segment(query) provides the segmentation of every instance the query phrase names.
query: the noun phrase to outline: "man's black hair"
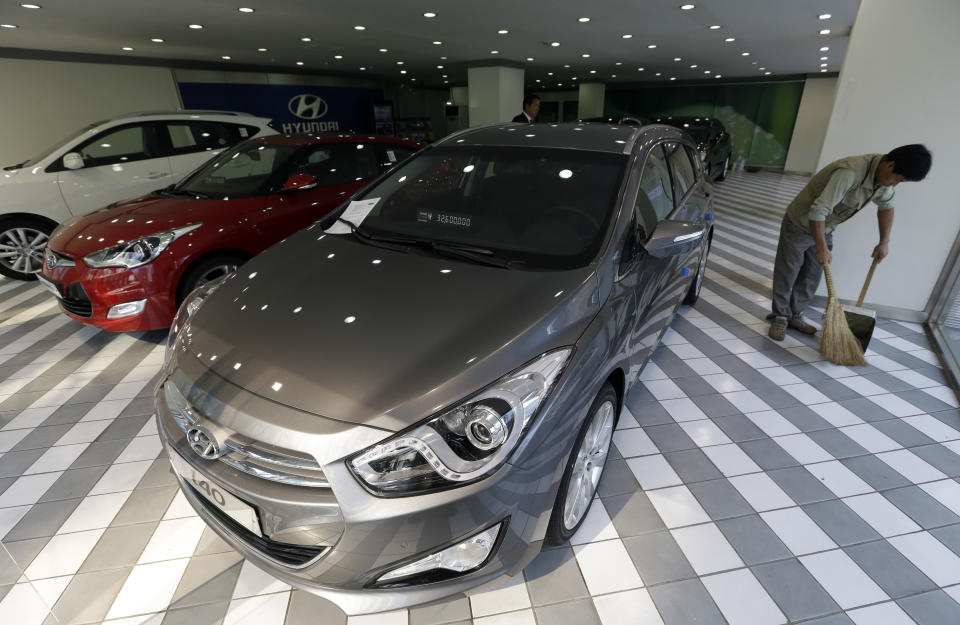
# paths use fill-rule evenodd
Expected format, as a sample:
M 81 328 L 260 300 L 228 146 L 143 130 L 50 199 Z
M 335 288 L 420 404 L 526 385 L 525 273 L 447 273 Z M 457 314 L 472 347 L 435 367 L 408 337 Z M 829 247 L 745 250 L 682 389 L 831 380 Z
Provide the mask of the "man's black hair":
M 893 173 L 901 175 L 909 181 L 919 181 L 924 179 L 929 171 L 932 163 L 932 156 L 928 149 L 922 144 L 910 144 L 895 148 L 883 157 L 885 161 L 894 161 Z
M 541 99 L 538 95 L 534 94 L 526 94 L 523 101 L 523 106 L 526 107 L 532 104 L 534 100 L 539 100 Z

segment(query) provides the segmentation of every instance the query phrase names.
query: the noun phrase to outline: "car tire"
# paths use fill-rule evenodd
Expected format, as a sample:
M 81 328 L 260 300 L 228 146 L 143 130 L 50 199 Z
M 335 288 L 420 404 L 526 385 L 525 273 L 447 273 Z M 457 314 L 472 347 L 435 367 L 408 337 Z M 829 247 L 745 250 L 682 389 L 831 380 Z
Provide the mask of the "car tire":
M 712 230 L 707 236 L 706 246 L 699 261 L 697 271 L 694 275 L 689 288 L 681 304 L 693 306 L 698 300 L 704 276 L 712 242 Z
M 722 168 L 719 174 L 715 179 L 717 181 L 724 181 L 729 170 L 729 163 L 730 159 L 729 154 L 725 159 L 723 163 Z
M 35 280 L 43 265 L 43 251 L 56 224 L 40 218 L 27 216 L 19 216 L 0 219 L 0 274 L 15 279 L 27 281 Z
M 612 444 L 612 436 L 619 417 L 619 404 L 616 392 L 608 381 L 603 386 L 595 399 L 581 428 L 569 457 L 554 506 L 545 539 L 548 544 L 557 545 L 567 542 L 577 531 L 586 517 L 595 494 Z
M 181 302 L 195 289 L 210 281 L 233 272 L 248 259 L 235 253 L 223 253 L 207 257 L 194 264 L 184 275 L 178 288 L 176 304 L 178 308 Z

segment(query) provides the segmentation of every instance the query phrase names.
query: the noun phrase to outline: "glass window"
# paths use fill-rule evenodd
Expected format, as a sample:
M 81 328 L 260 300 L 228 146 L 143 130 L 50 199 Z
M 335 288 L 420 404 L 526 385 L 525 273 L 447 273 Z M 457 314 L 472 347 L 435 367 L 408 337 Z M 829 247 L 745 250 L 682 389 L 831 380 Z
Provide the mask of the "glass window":
M 381 198 L 362 224 L 370 233 L 452 243 L 490 251 L 491 257 L 521 262 L 518 268 L 563 269 L 582 266 L 591 260 L 599 250 L 611 218 L 627 160 L 627 155 L 570 150 L 515 147 L 445 147 L 421 152 L 364 193 L 365 198 Z
M 225 123 L 205 122 L 178 122 L 166 124 L 172 148 L 172 155 L 224 149 L 256 134 L 257 128 Z
M 641 179 L 641 190 L 654 213 L 657 222 L 664 220 L 674 210 L 673 195 L 669 171 L 660 144 L 651 150 L 645 162 Z M 638 202 L 644 201 L 639 196 Z M 652 234 L 652 229 L 647 235 Z
M 356 143 L 329 143 L 311 147 L 307 153 L 300 157 L 291 174 L 302 173 L 313 175 L 317 178 L 319 186 L 328 186 L 352 183 L 375 177 L 380 173 L 375 158 L 375 151 L 372 144 Z
M 702 171 L 701 166 L 701 162 L 698 155 L 694 149 L 688 146 L 684 145 L 685 150 L 693 166 L 695 177 L 699 177 L 697 174 Z
M 681 143 L 670 142 L 663 145 L 667 153 L 675 184 L 676 196 L 681 199 L 693 185 L 696 179 L 693 167 Z
M 416 152 L 418 148 L 412 146 L 399 144 L 384 144 L 379 143 L 375 144 L 378 156 L 379 164 L 381 171 L 386 171 Z
M 141 125 L 123 127 L 106 133 L 82 145 L 76 150 L 82 155 L 86 167 L 100 166 L 146 159 L 154 157 L 154 151 L 148 139 L 147 133 L 153 131 L 149 126 Z
M 266 193 L 273 174 L 302 146 L 285 144 L 253 144 L 244 144 L 217 157 L 177 187 L 177 189 L 213 197 L 231 197 L 260 195 Z

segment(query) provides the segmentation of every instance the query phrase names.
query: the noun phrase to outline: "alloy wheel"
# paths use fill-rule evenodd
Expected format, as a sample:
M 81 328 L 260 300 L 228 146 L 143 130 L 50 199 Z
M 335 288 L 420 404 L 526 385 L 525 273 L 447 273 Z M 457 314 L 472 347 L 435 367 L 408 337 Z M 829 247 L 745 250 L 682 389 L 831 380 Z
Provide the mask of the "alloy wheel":
M 223 276 L 231 274 L 237 269 L 238 265 L 234 263 L 224 263 L 226 264 L 217 265 L 210 268 L 200 276 L 195 286 L 198 287 L 205 285 L 205 284 Z
M 32 274 L 40 271 L 43 264 L 43 250 L 47 243 L 49 237 L 46 233 L 31 227 L 14 227 L 0 233 L 0 262 L 6 267 L 14 271 L 26 274 Z
M 566 529 L 571 530 L 579 524 L 587 510 L 596 492 L 608 455 L 613 433 L 615 410 L 612 401 L 605 401 L 596 411 L 580 446 L 570 479 L 564 503 L 563 522 Z

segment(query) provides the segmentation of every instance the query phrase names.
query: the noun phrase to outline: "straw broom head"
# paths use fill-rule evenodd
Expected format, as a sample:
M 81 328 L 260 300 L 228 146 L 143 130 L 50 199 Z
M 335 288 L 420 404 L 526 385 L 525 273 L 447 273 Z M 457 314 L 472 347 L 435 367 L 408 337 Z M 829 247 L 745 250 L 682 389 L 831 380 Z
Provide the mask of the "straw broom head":
M 825 319 L 822 328 L 820 340 L 820 350 L 822 355 L 834 364 L 842 366 L 866 366 L 867 364 L 860 344 L 848 325 L 842 306 L 836 298 L 829 266 L 825 264 L 824 271 L 826 276 L 828 291 L 828 300 Z

